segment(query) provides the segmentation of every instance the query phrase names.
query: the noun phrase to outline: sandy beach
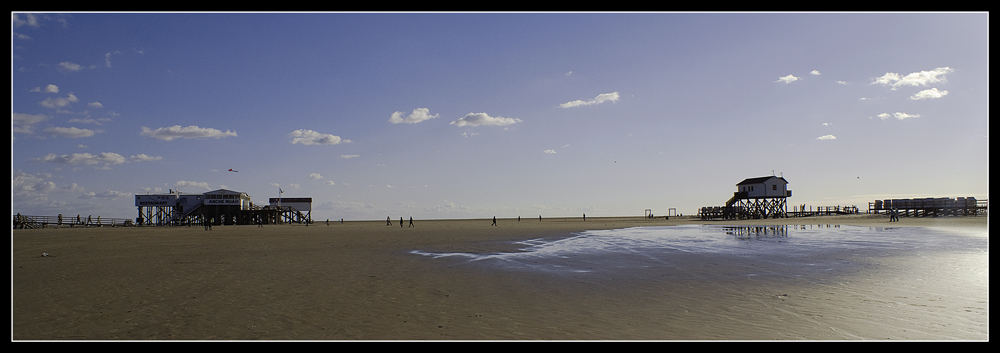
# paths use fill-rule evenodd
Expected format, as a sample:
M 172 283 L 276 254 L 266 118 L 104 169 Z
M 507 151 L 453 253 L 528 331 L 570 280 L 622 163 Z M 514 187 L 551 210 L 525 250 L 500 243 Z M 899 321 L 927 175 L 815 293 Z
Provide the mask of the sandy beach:
M 890 224 L 885 216 L 853 215 L 742 221 L 702 221 L 695 218 L 647 219 L 639 217 L 601 218 L 499 219 L 495 228 L 491 219 L 453 220 L 414 220 L 414 227 L 381 221 L 319 222 L 310 225 L 216 226 L 209 232 L 200 227 L 45 228 L 12 231 L 12 340 L 988 340 L 989 257 L 987 217 L 946 217 L 906 218 Z M 750 276 L 743 273 L 767 273 L 774 263 L 765 258 L 738 258 L 699 254 L 678 254 L 673 268 L 650 266 L 609 277 L 598 273 L 565 275 L 511 270 L 469 262 L 461 257 L 431 257 L 413 252 L 487 254 L 523 251 L 522 241 L 565 238 L 583 231 L 725 223 L 743 225 L 807 225 L 943 229 L 975 245 L 931 251 L 919 250 L 858 258 L 833 252 L 852 262 L 851 269 L 815 276 Z

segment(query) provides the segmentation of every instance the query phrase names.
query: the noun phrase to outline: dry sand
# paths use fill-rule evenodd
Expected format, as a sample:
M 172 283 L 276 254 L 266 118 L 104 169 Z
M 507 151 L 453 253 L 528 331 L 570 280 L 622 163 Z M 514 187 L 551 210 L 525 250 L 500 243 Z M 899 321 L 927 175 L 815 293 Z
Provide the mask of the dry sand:
M 316 223 L 312 225 L 217 226 L 210 232 L 200 227 L 56 228 L 12 231 L 12 340 L 988 340 L 988 252 L 877 258 L 868 270 L 811 281 L 713 276 L 747 264 L 694 260 L 684 268 L 699 275 L 682 279 L 656 275 L 654 268 L 632 276 L 590 279 L 463 265 L 460 260 L 413 255 L 410 251 L 485 253 L 518 250 L 512 241 L 567 235 L 585 230 L 706 223 L 695 219 L 650 220 L 638 218 L 543 219 L 500 219 L 494 228 L 490 219 L 415 221 L 415 227 L 386 226 L 384 221 Z M 782 224 L 826 224 L 968 228 L 988 231 L 986 217 L 903 218 L 900 223 L 888 223 L 886 218 L 861 215 L 782 219 Z M 738 222 L 738 224 L 776 224 L 775 219 Z

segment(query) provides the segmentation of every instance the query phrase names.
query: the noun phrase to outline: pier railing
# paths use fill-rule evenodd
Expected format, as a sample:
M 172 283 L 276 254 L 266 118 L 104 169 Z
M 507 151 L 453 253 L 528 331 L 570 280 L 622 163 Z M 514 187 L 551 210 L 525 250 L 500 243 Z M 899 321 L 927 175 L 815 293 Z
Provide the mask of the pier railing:
M 109 227 L 130 226 L 134 226 L 134 220 L 130 219 L 122 218 L 95 217 L 91 216 L 84 217 L 80 216 L 76 217 L 65 217 L 61 215 L 55 216 L 33 216 L 16 214 L 13 218 L 13 229 L 22 229 L 43 228 L 47 226 L 91 227 Z

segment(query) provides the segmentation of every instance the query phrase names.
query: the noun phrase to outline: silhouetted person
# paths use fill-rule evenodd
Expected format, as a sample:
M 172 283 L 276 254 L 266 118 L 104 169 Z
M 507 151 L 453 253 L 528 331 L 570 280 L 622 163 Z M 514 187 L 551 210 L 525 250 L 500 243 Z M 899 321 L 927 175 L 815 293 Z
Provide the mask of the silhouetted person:
M 401 217 L 400 220 L 400 227 L 403 227 L 403 217 Z
M 492 226 L 497 226 L 496 222 L 496 218 L 494 215 L 493 219 Z
M 409 224 L 408 227 L 412 227 L 414 226 L 413 221 L 412 215 L 409 220 Z
M 387 215 L 387 226 L 390 226 L 391 225 L 391 221 L 389 217 Z
M 583 217 L 583 221 L 586 221 L 586 216 L 584 212 Z

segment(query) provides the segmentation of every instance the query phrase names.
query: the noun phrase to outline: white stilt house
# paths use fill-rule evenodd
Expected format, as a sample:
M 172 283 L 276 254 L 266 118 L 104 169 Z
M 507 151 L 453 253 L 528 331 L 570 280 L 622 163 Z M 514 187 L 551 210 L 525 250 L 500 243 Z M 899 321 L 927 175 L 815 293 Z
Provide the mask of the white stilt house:
M 737 190 L 731 199 L 726 203 L 727 218 L 751 219 L 772 218 L 782 218 L 787 216 L 787 209 L 786 198 L 791 196 L 791 191 L 787 189 L 788 182 L 783 177 L 773 176 L 749 178 L 736 184 Z

